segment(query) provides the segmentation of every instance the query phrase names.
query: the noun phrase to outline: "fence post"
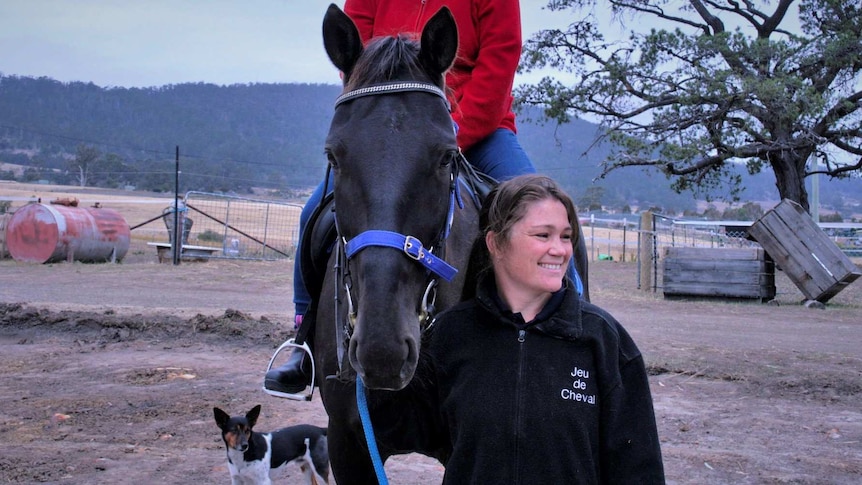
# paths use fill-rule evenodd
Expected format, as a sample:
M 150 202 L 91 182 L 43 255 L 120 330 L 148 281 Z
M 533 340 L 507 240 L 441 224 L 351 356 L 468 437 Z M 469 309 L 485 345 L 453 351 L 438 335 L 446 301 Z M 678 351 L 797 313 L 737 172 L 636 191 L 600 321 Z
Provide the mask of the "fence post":
M 623 218 L 623 242 L 622 247 L 621 262 L 625 262 L 626 260 L 626 248 L 627 222 L 627 218 Z
M 653 244 L 654 220 L 651 211 L 643 211 L 641 214 L 638 244 L 639 252 L 638 256 L 639 278 L 638 287 L 646 292 L 652 290 Z

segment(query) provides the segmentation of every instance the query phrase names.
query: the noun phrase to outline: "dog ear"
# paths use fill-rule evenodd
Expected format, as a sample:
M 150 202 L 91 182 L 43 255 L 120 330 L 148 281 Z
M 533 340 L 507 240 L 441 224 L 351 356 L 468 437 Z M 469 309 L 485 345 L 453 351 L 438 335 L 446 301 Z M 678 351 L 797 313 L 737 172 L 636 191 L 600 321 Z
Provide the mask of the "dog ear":
M 219 427 L 224 427 L 229 419 L 230 419 L 229 415 L 219 408 L 214 406 L 213 411 L 215 420 Z
M 261 405 L 257 405 L 249 411 L 246 415 L 246 420 L 247 418 L 250 427 L 254 427 L 259 416 L 261 409 Z

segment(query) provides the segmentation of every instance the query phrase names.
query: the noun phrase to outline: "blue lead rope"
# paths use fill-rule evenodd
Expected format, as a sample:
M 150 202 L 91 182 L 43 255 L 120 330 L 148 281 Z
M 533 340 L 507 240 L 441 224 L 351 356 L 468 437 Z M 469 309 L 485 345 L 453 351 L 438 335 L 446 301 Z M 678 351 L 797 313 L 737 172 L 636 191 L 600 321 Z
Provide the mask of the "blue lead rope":
M 584 290 L 583 282 L 576 268 L 572 271 L 573 275 L 574 282 L 576 289 L 576 290 L 579 296 L 583 296 Z
M 367 444 L 379 485 L 388 485 L 388 480 L 386 476 L 384 467 L 377 446 L 368 409 L 364 385 L 360 377 L 357 374 L 356 383 L 356 394 L 357 404 Z

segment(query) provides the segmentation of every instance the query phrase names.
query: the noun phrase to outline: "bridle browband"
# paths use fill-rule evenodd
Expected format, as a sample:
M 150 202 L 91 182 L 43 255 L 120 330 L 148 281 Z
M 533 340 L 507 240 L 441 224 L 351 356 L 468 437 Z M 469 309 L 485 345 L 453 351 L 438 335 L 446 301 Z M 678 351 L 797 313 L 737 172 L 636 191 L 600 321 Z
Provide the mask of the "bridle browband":
M 339 105 L 360 97 L 384 94 L 392 94 L 404 92 L 425 92 L 439 96 L 444 102 L 448 111 L 451 111 L 451 106 L 444 91 L 435 85 L 430 83 L 422 82 L 390 82 L 371 85 L 356 89 L 343 94 L 336 98 L 335 105 L 336 109 Z

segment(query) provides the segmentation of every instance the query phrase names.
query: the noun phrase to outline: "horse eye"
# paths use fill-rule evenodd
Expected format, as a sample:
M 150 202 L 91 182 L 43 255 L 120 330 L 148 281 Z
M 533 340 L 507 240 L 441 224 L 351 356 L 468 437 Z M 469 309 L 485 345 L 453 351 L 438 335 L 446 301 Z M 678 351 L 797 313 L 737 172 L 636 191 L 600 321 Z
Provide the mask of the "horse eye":
M 338 163 L 336 158 L 332 152 L 327 150 L 325 153 L 327 160 L 327 161 L 332 167 L 333 169 L 338 168 Z
M 451 151 L 443 155 L 442 159 L 440 164 L 441 168 L 448 168 L 455 160 L 456 155 L 457 157 L 457 152 Z

